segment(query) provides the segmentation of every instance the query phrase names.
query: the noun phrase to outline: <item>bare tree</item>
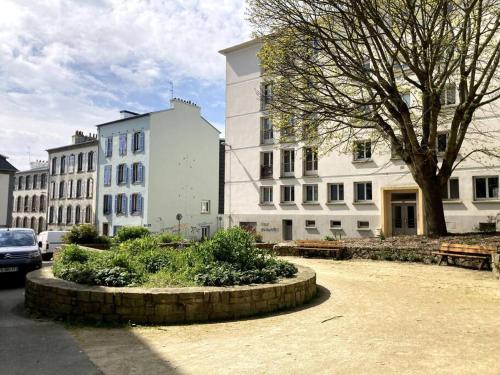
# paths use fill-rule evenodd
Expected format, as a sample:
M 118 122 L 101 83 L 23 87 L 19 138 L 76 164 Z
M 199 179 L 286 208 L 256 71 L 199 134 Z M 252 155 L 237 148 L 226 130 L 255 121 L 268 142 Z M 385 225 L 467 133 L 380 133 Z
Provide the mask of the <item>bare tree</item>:
M 500 0 L 248 0 L 250 20 L 263 44 L 260 55 L 265 80 L 272 84 L 272 98 L 268 108 L 273 122 L 282 134 L 294 134 L 305 141 L 318 144 L 329 149 L 352 143 L 357 137 L 370 135 L 375 142 L 384 141 L 405 162 L 422 193 L 428 235 L 441 235 L 447 232 L 441 195 L 456 165 L 465 158 L 458 154 L 471 131 L 475 111 L 500 98 L 499 72 L 500 48 Z M 447 131 L 445 149 L 438 153 L 438 141 L 441 130 Z M 489 154 L 491 149 L 481 146 L 467 152 L 467 156 L 481 152 Z

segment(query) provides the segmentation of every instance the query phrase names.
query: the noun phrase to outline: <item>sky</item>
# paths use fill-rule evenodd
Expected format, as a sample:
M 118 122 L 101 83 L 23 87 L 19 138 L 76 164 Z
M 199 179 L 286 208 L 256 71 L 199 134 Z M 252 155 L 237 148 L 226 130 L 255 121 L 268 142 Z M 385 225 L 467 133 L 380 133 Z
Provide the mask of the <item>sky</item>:
M 119 111 L 124 109 L 142 113 L 168 108 L 173 81 L 174 96 L 193 101 L 202 107 L 202 115 L 220 130 L 224 131 L 224 113 L 225 61 L 219 50 L 248 40 L 252 33 L 245 19 L 245 0 L 1 0 L 0 15 L 0 154 L 8 156 L 11 163 L 20 170 L 28 169 L 30 160 L 47 159 L 46 149 L 69 144 L 76 129 L 87 133 L 97 133 L 95 125 L 120 118 Z

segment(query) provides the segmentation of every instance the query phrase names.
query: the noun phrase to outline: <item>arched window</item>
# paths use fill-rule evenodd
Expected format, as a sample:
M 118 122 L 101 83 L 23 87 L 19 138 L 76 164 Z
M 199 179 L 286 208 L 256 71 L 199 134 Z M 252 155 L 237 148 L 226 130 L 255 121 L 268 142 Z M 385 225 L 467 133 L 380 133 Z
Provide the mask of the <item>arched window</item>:
M 19 228 L 21 224 L 21 220 L 20 217 L 17 217 L 15 221 L 15 227 L 18 228 Z
M 73 154 L 72 153 L 69 157 L 68 173 L 74 173 L 75 169 L 75 155 Z
M 28 228 L 28 218 L 26 217 L 23 218 L 23 223 L 22 227 L 24 228 Z
M 45 212 L 46 206 L 45 195 L 41 195 L 39 201 L 39 212 Z
M 87 158 L 87 170 L 89 171 L 93 171 L 94 169 L 94 152 L 89 152 Z
M 62 156 L 60 162 L 60 174 L 64 174 L 66 170 L 66 156 Z
M 88 198 L 92 198 L 93 196 L 93 180 L 92 178 L 88 178 L 87 181 L 87 185 L 86 189 L 87 189 L 86 193 L 86 197 Z
M 25 181 L 25 189 L 28 190 L 31 188 L 31 176 L 27 175 L 29 176 L 26 176 Z
M 32 217 L 31 220 L 30 224 L 30 228 L 34 230 L 35 232 L 37 228 L 36 229 L 37 221 L 35 217 Z
M 52 163 L 51 166 L 51 173 L 52 175 L 56 175 L 57 161 L 57 157 L 53 157 L 51 163 Z
M 38 204 L 37 203 L 37 197 L 35 194 L 33 197 L 32 195 L 31 202 L 31 210 L 32 212 L 36 212 Z
M 56 197 L 56 187 L 55 182 L 52 181 L 51 184 L 50 191 L 51 199 L 55 199 Z
M 92 209 L 90 205 L 86 207 L 85 212 L 85 223 L 91 223 L 92 215 Z
M 47 176 L 46 174 L 42 174 L 41 176 L 41 180 L 40 189 L 46 189 L 47 185 Z
M 72 222 L 72 207 L 70 206 L 69 205 L 66 209 L 66 224 L 71 224 Z
M 63 220 L 63 208 L 64 207 L 60 206 L 58 208 L 57 218 L 57 222 L 58 224 L 62 224 Z
M 65 183 L 64 181 L 60 181 L 59 184 L 59 198 L 64 198 L 65 194 Z
M 75 223 L 76 225 L 80 224 L 81 215 L 81 211 L 80 206 L 76 206 L 75 211 Z
M 19 176 L 18 181 L 18 190 L 22 190 L 24 185 L 23 184 L 23 176 Z
M 22 210 L 22 197 L 18 196 L 17 199 L 16 206 L 16 210 L 17 212 L 21 212 Z
M 81 172 L 83 171 L 83 167 L 84 155 L 83 153 L 79 153 L 77 159 L 77 172 Z
M 32 184 L 33 189 L 37 189 L 38 187 L 38 175 L 34 175 L 33 178 L 33 186 Z
M 77 180 L 76 187 L 76 198 L 81 198 L 82 196 L 82 180 Z
M 43 217 L 40 217 L 38 220 L 38 233 L 39 233 L 45 230 L 44 226 L 44 221 Z
M 54 208 L 52 205 L 49 209 L 48 223 L 51 224 L 55 223 L 54 222 Z
M 25 196 L 24 199 L 24 208 L 23 210 L 24 212 L 28 212 L 29 210 L 29 196 Z

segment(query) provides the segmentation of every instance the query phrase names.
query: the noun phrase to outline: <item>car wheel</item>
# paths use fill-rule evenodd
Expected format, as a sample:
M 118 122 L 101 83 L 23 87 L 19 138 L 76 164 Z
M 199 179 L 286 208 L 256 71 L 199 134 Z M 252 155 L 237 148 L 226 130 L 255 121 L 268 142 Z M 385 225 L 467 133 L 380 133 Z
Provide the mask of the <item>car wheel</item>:
M 42 254 L 42 258 L 44 261 L 48 261 L 52 258 L 52 254 L 50 253 L 45 253 L 47 254 Z

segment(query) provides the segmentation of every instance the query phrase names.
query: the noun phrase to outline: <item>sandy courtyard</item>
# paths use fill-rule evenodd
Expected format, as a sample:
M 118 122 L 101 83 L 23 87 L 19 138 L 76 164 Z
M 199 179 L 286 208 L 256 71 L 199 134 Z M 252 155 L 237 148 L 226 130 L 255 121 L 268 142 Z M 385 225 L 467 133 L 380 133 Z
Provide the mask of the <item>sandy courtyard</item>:
M 162 327 L 137 327 L 122 329 L 72 328 L 71 332 L 92 361 L 106 374 L 357 374 L 500 374 L 500 282 L 490 273 L 451 267 L 368 261 L 337 261 L 289 258 L 294 262 L 311 267 L 316 271 L 320 288 L 318 297 L 306 307 L 289 312 L 236 322 Z

